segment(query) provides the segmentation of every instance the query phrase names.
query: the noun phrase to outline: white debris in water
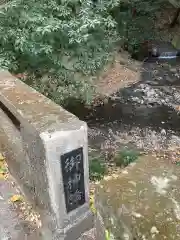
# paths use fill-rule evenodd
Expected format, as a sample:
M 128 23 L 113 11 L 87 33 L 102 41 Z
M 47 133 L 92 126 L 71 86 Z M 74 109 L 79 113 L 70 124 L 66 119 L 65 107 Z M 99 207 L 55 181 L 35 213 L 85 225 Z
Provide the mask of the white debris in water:
M 142 237 L 142 240 L 146 240 L 146 238 L 144 234 Z
M 111 216 L 110 221 L 113 226 L 115 225 L 115 222 L 113 218 Z
M 152 176 L 151 181 L 151 182 L 154 186 L 156 188 L 156 192 L 157 192 L 163 195 L 166 194 L 166 191 L 169 186 L 169 182 L 172 181 L 176 181 L 178 179 L 177 176 L 173 175 L 172 174 L 169 178 L 165 177 L 160 177 Z
M 135 188 L 137 184 L 135 183 L 137 182 L 132 181 L 127 181 L 134 186 Z
M 180 221 L 180 206 L 176 200 L 172 198 L 173 199 L 171 199 L 174 205 L 174 209 L 173 209 L 176 217 L 178 221 L 179 219 Z
M 151 233 L 151 234 L 155 235 L 153 234 L 158 234 L 159 233 L 158 229 L 154 226 L 153 226 L 150 231 Z
M 112 176 L 104 176 L 103 180 L 104 179 L 106 181 L 108 181 L 112 179 Z
M 141 214 L 136 212 L 132 212 L 132 216 L 136 217 L 137 218 L 141 218 L 143 216 Z
M 129 164 L 131 167 L 135 166 L 136 164 L 136 162 L 133 162 Z
M 124 174 L 128 174 L 128 171 L 127 170 L 123 170 L 122 173 Z
M 123 235 L 124 240 L 130 240 L 130 238 L 129 234 L 125 233 Z
M 161 132 L 162 135 L 166 135 L 166 130 L 164 129 L 162 129 Z
M 175 181 L 179 178 L 175 175 L 172 175 L 171 178 L 171 179 Z
M 151 181 L 151 182 L 154 186 L 156 188 L 156 192 L 158 192 L 158 193 L 163 195 L 166 194 L 166 190 L 169 186 L 169 183 L 171 180 L 165 177 L 163 178 L 164 177 L 160 177 L 152 176 Z

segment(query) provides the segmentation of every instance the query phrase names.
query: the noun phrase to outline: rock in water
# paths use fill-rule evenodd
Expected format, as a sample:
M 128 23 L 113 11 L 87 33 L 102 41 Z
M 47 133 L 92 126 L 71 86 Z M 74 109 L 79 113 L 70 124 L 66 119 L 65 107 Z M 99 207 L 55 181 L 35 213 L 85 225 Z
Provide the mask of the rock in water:
M 96 201 L 97 217 L 96 223 L 97 237 L 98 240 L 105 240 L 105 229 L 111 237 L 110 239 L 119 240 L 161 240 L 166 239 L 171 240 L 176 239 L 180 239 L 180 193 L 179 189 L 180 183 L 180 168 L 163 159 L 158 159 L 147 156 L 127 168 L 118 175 L 107 179 L 104 179 L 97 188 L 95 197 Z
M 172 43 L 168 42 L 155 42 L 153 43 L 152 44 L 152 56 L 164 59 L 169 59 L 176 58 L 178 54 L 178 50 L 177 49 Z

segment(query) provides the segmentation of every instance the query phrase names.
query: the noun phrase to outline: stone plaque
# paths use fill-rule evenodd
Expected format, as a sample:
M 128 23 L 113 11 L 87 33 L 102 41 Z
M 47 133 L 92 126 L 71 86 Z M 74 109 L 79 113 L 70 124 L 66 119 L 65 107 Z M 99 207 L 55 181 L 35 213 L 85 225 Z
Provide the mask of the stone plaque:
M 83 148 L 79 148 L 77 149 L 72 151 L 61 156 L 62 175 L 63 179 L 64 191 L 66 207 L 67 212 L 69 212 L 77 208 L 85 203 L 85 195 L 84 176 L 83 155 Z

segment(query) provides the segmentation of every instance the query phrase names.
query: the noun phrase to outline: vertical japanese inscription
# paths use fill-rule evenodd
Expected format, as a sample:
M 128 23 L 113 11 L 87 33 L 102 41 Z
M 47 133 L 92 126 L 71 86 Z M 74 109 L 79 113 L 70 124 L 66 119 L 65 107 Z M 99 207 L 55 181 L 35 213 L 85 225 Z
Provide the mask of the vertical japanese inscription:
M 65 198 L 66 208 L 67 212 L 69 212 L 84 204 L 85 202 L 85 195 L 84 176 L 83 155 L 83 148 L 79 148 L 77 149 L 72 151 L 61 156 L 61 164 L 63 180 Z

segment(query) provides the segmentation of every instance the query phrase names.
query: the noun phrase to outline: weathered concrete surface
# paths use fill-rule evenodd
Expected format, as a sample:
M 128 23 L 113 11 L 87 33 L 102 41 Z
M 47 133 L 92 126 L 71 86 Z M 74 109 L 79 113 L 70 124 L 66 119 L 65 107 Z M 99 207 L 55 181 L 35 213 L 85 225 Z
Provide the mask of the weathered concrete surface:
M 4 151 L 7 161 L 9 169 L 13 176 L 19 184 L 28 199 L 37 209 L 41 216 L 42 224 L 43 239 L 51 240 L 62 239 L 71 240 L 73 235 L 74 240 L 79 238 L 81 234 L 91 228 L 93 224 L 93 218 L 89 208 L 89 181 L 87 131 L 87 125 L 76 117 L 65 110 L 47 98 L 28 86 L 5 71 L 0 71 L 0 104 L 6 106 L 0 112 L 1 123 L 0 126 L 0 150 Z M 85 204 L 69 213 L 66 210 L 61 164 L 61 155 L 81 147 L 83 148 L 84 179 L 85 185 Z
M 98 240 L 104 239 L 104 228 L 108 229 L 111 235 L 110 239 L 127 240 L 159 240 L 168 239 L 166 240 L 180 239 L 180 193 L 179 189 L 180 183 L 180 168 L 162 159 L 157 159 L 150 157 L 146 157 L 138 161 L 134 165 L 130 166 L 120 173 L 119 176 L 113 176 L 108 179 L 102 181 L 98 187 L 96 193 L 96 207 L 98 212 L 96 224 Z
M 96 240 L 96 230 L 97 229 L 93 228 L 83 234 L 82 235 L 78 240 Z
M 14 77 L 6 71 L 0 71 L 0 100 L 22 124 L 27 124 L 39 132 L 46 131 L 48 130 L 52 132 L 55 130 L 63 130 L 67 129 L 67 123 L 75 121 L 77 124 L 77 117 L 68 112 L 58 105 L 35 90 Z M 76 129 L 76 125 L 71 124 L 71 130 Z M 59 125 L 59 129 L 57 129 L 57 123 L 62 123 Z M 69 125 L 68 128 L 69 131 Z
M 30 222 L 21 218 L 13 205 L 9 200 L 14 194 L 17 194 L 16 189 L 12 187 L 12 185 L 10 179 L 0 179 L 0 239 L 3 240 L 31 240 L 35 239 L 36 240 L 40 240 L 41 238 L 38 231 L 37 230 L 34 225 Z

